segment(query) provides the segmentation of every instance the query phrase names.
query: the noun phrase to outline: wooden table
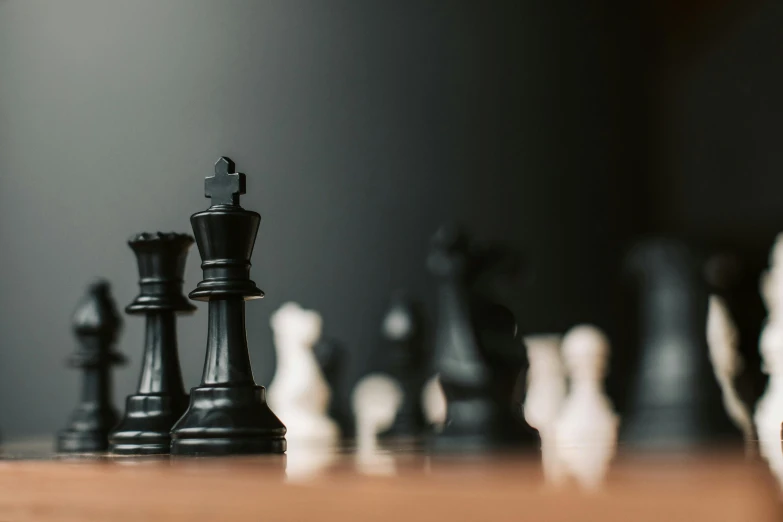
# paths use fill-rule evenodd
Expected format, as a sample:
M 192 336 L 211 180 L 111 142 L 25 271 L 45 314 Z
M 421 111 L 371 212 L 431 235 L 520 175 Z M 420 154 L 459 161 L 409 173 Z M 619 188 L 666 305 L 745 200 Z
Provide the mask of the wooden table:
M 290 449 L 288 457 L 186 458 L 110 458 L 99 456 L 63 459 L 41 452 L 5 451 L 10 460 L 0 461 L 0 521 L 129 521 L 133 520 L 202 521 L 262 520 L 267 521 L 351 520 L 364 521 L 548 521 L 696 522 L 709 521 L 765 522 L 783 520 L 779 495 L 764 463 L 732 454 L 665 456 L 619 456 L 602 491 L 587 494 L 573 487 L 555 490 L 544 486 L 537 456 L 496 456 L 433 457 L 408 449 L 359 456 L 352 450 L 309 452 Z

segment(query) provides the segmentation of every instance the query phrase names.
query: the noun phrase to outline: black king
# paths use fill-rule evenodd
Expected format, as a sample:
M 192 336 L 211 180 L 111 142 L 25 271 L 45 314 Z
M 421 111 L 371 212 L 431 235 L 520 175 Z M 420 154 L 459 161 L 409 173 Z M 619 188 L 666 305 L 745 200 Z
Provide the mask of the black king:
M 235 172 L 234 162 L 222 156 L 215 165 L 215 175 L 205 179 L 205 195 L 213 200 L 210 208 L 190 216 L 191 223 L 202 262 L 203 279 L 189 295 L 192 300 L 209 301 L 207 351 L 201 385 L 191 390 L 189 408 L 171 430 L 171 453 L 175 455 L 211 455 L 284 453 L 286 449 L 285 427 L 266 404 L 264 387 L 255 385 L 248 352 L 245 322 L 245 300 L 263 298 L 263 293 L 250 278 L 250 260 L 261 218 L 258 213 L 243 209 L 239 204 L 239 196 L 245 193 L 245 174 Z

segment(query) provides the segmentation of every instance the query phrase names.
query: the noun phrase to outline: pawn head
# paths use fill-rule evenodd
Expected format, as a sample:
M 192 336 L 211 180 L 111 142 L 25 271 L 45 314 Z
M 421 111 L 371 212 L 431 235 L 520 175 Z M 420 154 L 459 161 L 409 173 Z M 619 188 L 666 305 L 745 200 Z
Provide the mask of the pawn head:
M 403 392 L 399 384 L 388 376 L 380 374 L 375 374 L 363 378 L 354 389 L 351 399 L 352 407 L 358 423 L 368 427 L 375 427 L 376 433 L 390 428 L 402 403 L 403 397 Z
M 608 339 L 602 331 L 593 325 L 578 325 L 569 330 L 563 338 L 562 349 L 564 362 L 571 376 L 587 376 L 602 377 L 604 373 L 610 350 L 610 344 Z

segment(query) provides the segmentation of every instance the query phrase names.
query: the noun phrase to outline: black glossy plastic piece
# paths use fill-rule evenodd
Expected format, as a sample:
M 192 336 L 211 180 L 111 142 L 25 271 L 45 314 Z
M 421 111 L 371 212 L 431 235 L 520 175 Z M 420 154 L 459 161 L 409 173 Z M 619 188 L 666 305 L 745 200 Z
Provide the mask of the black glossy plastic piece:
M 263 298 L 263 293 L 249 277 L 251 257 L 260 221 L 260 215 L 239 206 L 239 195 L 245 192 L 244 174 L 235 173 L 234 162 L 222 156 L 215 165 L 215 175 L 206 179 L 205 194 L 213 200 L 209 209 L 191 216 L 191 223 L 202 262 L 203 279 L 190 294 L 191 299 L 209 302 L 207 351 L 201 385 L 191 390 L 189 408 L 171 430 L 171 454 L 176 455 L 214 455 L 284 453 L 286 449 L 285 427 L 266 404 L 264 387 L 254 384 L 247 344 L 245 322 L 245 300 Z
M 742 444 L 742 436 L 725 411 L 721 390 L 714 373 L 705 334 L 709 291 L 703 270 L 703 263 L 696 251 L 685 243 L 675 239 L 659 238 L 644 241 L 632 248 L 626 261 L 626 269 L 633 278 L 636 302 L 635 318 L 628 321 L 636 325 L 632 348 L 636 360 L 630 365 L 630 380 L 626 410 L 621 427 L 620 440 L 623 445 L 638 450 L 686 450 L 712 444 Z
M 516 447 L 532 447 L 538 443 L 537 433 L 525 423 L 521 413 L 524 400 L 524 374 L 527 368 L 526 349 L 512 312 L 498 296 L 498 291 L 518 277 L 517 271 L 507 268 L 519 266 L 513 253 L 505 248 L 477 250 L 459 226 L 441 227 L 433 238 L 427 267 L 438 280 L 438 311 L 435 335 L 434 370 L 439 373 L 441 385 L 447 402 L 447 418 L 443 430 L 434 438 L 434 449 L 457 452 L 507 450 Z
M 182 295 L 183 277 L 188 250 L 194 241 L 190 235 L 158 232 L 154 234 L 144 232 L 133 237 L 127 242 L 137 257 L 140 293 L 126 309 L 127 314 L 146 315 L 146 329 L 142 370 L 136 394 L 127 397 L 124 417 L 110 435 L 110 451 L 115 454 L 130 455 L 167 454 L 170 450 L 170 431 L 175 422 L 182 416 L 189 402 L 185 392 L 179 362 L 176 327 L 176 313 L 192 313 L 196 307 Z
M 80 404 L 72 414 L 67 428 L 57 434 L 57 452 L 70 453 L 84 453 L 105 451 L 108 447 L 108 434 L 118 420 L 118 415 L 112 403 L 111 367 L 125 363 L 125 358 L 113 349 L 121 327 L 121 321 L 110 293 L 110 286 L 108 282 L 101 280 L 89 286 L 86 296 L 78 304 L 73 317 L 73 330 L 81 347 L 67 360 L 70 366 L 83 369 L 83 386 Z

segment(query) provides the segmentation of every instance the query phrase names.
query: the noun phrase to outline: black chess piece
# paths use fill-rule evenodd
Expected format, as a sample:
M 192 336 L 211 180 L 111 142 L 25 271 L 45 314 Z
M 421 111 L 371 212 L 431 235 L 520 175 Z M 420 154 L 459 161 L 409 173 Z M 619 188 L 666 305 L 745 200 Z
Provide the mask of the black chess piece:
M 628 401 L 621 428 L 620 441 L 629 448 L 647 450 L 684 450 L 722 443 L 742 443 L 741 433 L 730 420 L 723 405 L 722 394 L 711 364 L 706 337 L 708 290 L 703 271 L 703 264 L 693 250 L 683 243 L 672 239 L 655 239 L 642 242 L 631 250 L 627 261 L 629 272 L 634 275 L 634 298 L 639 304 L 630 323 L 635 325 L 635 349 L 627 388 Z
M 118 420 L 118 415 L 112 403 L 112 391 L 111 370 L 112 366 L 125 363 L 125 358 L 113 349 L 121 327 L 121 321 L 110 293 L 110 284 L 105 281 L 99 281 L 89 286 L 87 294 L 80 302 L 75 311 L 73 318 L 73 330 L 81 346 L 68 360 L 69 366 L 83 369 L 83 386 L 80 404 L 72 414 L 67 428 L 57 434 L 57 452 L 81 453 L 105 451 L 108 447 L 108 434 Z
M 427 354 L 425 348 L 423 312 L 420 305 L 405 292 L 397 292 L 391 296 L 390 304 L 382 323 L 382 334 L 384 341 L 383 354 L 387 357 L 386 372 L 399 383 L 403 391 L 403 400 L 391 428 L 379 435 L 383 437 L 415 437 L 427 432 L 427 423 L 423 412 L 421 396 L 427 375 Z
M 215 165 L 215 175 L 205 180 L 205 195 L 213 200 L 208 210 L 191 215 L 191 223 L 202 262 L 203 279 L 189 295 L 190 299 L 208 301 L 208 329 L 207 352 L 201 385 L 191 390 L 189 408 L 171 430 L 171 453 L 175 455 L 207 455 L 285 453 L 286 448 L 285 427 L 266 404 L 264 387 L 256 385 L 252 373 L 247 343 L 245 323 L 245 300 L 262 298 L 264 294 L 250 278 L 250 260 L 261 218 L 259 214 L 242 208 L 238 197 L 245 192 L 245 174 L 235 172 L 234 162 L 222 156 Z
M 522 385 L 527 365 L 526 349 L 513 314 L 507 306 L 493 299 L 492 289 L 498 286 L 491 274 L 507 264 L 508 252 L 499 250 L 475 252 L 464 232 L 459 227 L 449 226 L 440 229 L 433 238 L 428 264 L 430 270 L 438 279 L 438 315 L 435 336 L 434 369 L 438 372 L 447 404 L 447 417 L 443 430 L 435 439 L 435 449 L 462 451 L 503 449 L 532 446 L 538 442 L 536 432 L 525 423 L 521 413 L 524 394 Z
M 197 308 L 182 295 L 183 277 L 188 250 L 194 241 L 190 235 L 158 232 L 154 234 L 144 233 L 132 237 L 128 243 L 136 255 L 140 279 L 140 293 L 126 309 L 127 314 L 144 314 L 146 318 L 146 328 L 143 364 L 137 392 L 127 398 L 125 415 L 110 435 L 110 452 L 117 454 L 169 454 L 171 440 L 169 434 L 173 425 L 183 414 L 189 402 L 185 392 L 179 363 L 176 328 L 176 313 L 192 313 Z
M 354 437 L 355 428 L 353 418 L 347 410 L 344 398 L 344 371 L 346 367 L 346 350 L 338 341 L 329 337 L 322 337 L 313 348 L 314 355 L 328 385 L 332 392 L 330 397 L 327 414 L 340 428 L 341 437 L 345 439 Z

